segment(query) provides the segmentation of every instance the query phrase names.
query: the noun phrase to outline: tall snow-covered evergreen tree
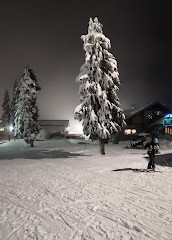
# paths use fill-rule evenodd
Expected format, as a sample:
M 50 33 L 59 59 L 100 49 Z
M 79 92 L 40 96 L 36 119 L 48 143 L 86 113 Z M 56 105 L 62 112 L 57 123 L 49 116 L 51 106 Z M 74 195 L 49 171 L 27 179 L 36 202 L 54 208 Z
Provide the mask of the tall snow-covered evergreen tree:
M 97 18 L 92 19 L 90 18 L 88 30 L 88 34 L 80 37 L 84 41 L 85 58 L 85 62 L 81 69 L 80 73 L 76 80 L 80 85 L 79 89 L 80 99 L 80 105 L 77 106 L 75 110 L 75 119 L 82 121 L 84 134 L 88 136 L 93 140 L 95 139 L 99 139 L 100 145 L 100 150 L 101 154 L 105 154 L 104 141 L 105 139 L 109 139 L 113 136 L 119 133 L 126 124 L 125 121 L 125 116 L 122 109 L 120 107 L 120 103 L 117 94 L 120 84 L 119 75 L 117 67 L 117 62 L 114 56 L 108 51 L 111 47 L 110 41 L 103 33 L 102 29 L 102 25 Z
M 14 130 L 14 134 L 16 138 L 24 138 L 25 141 L 33 147 L 34 146 L 33 144 L 40 129 L 38 122 L 39 112 L 38 108 L 36 104 L 38 91 L 41 89 L 38 83 L 36 76 L 33 71 L 30 67 L 25 67 L 21 78 L 19 84 L 17 91 L 18 91 L 18 95 L 15 104 L 15 109 Z
M 5 126 L 7 130 L 9 134 L 8 133 L 9 139 L 10 141 L 10 134 L 9 130 L 10 120 L 10 99 L 9 94 L 7 89 L 6 88 L 4 95 L 2 106 L 3 113 L 2 114 L 2 121 L 4 128 Z
M 14 81 L 13 90 L 12 96 L 11 107 L 11 122 L 13 125 L 14 128 L 15 111 L 16 111 L 15 106 L 16 102 L 18 98 L 19 91 L 18 90 L 18 84 L 17 80 Z

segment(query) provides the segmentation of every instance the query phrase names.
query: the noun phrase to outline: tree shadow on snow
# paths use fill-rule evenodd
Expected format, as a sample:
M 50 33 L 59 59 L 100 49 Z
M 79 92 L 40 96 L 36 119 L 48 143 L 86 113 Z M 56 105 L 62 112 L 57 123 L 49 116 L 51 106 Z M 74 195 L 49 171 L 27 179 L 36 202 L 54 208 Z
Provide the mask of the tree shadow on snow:
M 64 158 L 73 158 L 81 156 L 90 156 L 90 155 L 82 153 L 72 152 L 70 152 L 62 150 L 51 150 L 43 149 L 29 148 L 30 149 L 11 151 L 13 152 L 9 151 L 3 152 L 3 154 L 0 154 L 0 160 L 4 160 L 19 159 L 47 159 Z

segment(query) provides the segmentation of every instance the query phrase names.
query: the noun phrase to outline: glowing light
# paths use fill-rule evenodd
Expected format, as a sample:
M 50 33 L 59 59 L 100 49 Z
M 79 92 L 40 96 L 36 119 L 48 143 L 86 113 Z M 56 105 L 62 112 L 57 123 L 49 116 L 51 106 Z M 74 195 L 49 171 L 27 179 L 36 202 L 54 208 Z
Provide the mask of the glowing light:
M 131 134 L 131 129 L 125 129 L 125 134 L 127 135 Z
M 167 114 L 163 117 L 166 118 L 172 118 L 172 114 Z
M 79 122 L 75 122 L 75 123 L 68 126 L 65 130 L 67 132 L 69 133 L 67 134 L 74 134 L 83 135 L 83 127 L 81 123 Z
M 83 126 L 80 124 L 79 123 L 76 127 L 76 131 L 80 134 L 84 133 L 83 132 Z
M 9 125 L 9 130 L 10 132 L 14 130 L 12 129 L 14 129 L 12 125 Z
M 165 127 L 165 133 L 168 134 L 172 135 L 172 129 L 168 127 Z
M 135 134 L 136 133 L 136 129 L 132 129 L 132 134 Z
M 124 135 L 136 134 L 136 129 L 125 129 L 124 133 L 126 134 Z

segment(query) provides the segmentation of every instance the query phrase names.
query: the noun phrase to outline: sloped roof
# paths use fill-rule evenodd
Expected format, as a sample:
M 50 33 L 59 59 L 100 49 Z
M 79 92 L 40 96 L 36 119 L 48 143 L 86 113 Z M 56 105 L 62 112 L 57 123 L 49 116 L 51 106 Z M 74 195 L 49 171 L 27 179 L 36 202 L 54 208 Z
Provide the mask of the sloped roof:
M 126 117 L 127 118 L 132 115 L 138 112 L 138 108 L 134 108 L 136 109 L 128 109 L 124 110 L 124 113 Z
M 140 113 L 141 112 L 146 110 L 155 105 L 159 105 L 165 109 L 167 110 L 167 113 L 169 111 L 167 107 L 166 108 L 165 104 L 163 104 L 157 101 L 154 101 L 154 102 L 147 105 L 148 106 L 141 107 L 137 109 L 129 109 L 124 111 L 125 116 L 126 114 L 126 119 L 130 118 L 136 114 Z
M 67 127 L 69 122 L 69 120 L 38 120 L 40 126 L 62 126 Z

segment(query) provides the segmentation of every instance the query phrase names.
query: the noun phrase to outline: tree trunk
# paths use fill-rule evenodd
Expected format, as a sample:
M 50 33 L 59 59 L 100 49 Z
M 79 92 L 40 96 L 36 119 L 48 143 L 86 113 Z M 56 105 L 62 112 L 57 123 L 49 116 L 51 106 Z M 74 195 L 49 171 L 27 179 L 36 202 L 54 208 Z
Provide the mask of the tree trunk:
M 105 147 L 104 140 L 101 138 L 99 138 L 100 150 L 101 155 L 105 155 Z
M 34 147 L 34 143 L 33 145 L 34 142 L 31 138 L 30 142 L 30 146 L 33 147 Z
M 117 134 L 113 136 L 112 140 L 113 144 L 118 144 L 119 140 L 119 134 L 117 132 Z

